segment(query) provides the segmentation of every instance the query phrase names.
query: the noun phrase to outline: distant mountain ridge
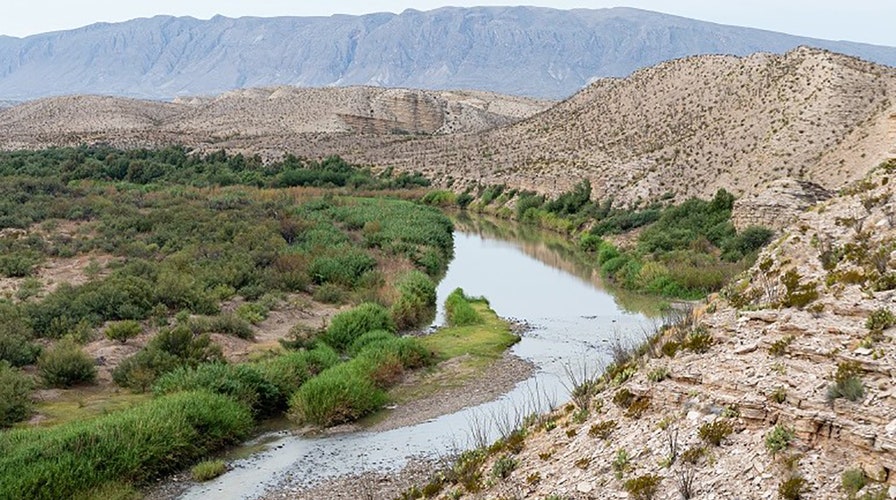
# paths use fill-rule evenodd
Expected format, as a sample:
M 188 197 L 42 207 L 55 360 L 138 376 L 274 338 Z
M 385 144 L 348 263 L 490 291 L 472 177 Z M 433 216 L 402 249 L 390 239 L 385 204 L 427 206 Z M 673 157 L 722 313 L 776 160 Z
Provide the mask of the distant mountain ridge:
M 471 89 L 544 98 L 565 98 L 599 77 L 622 76 L 666 60 L 701 54 L 745 55 L 759 51 L 781 53 L 805 44 L 859 57 L 881 64 L 896 65 L 896 48 L 848 42 L 819 40 L 748 28 L 727 26 L 630 8 L 561 10 L 531 7 L 445 8 L 424 12 L 408 10 L 400 14 L 381 13 L 357 16 L 250 18 L 232 19 L 218 16 L 206 21 L 192 18 L 161 16 L 112 24 L 100 23 L 74 30 L 41 34 L 24 38 L 0 37 L 0 100 L 20 101 L 55 95 L 94 94 L 159 99 L 188 95 L 208 95 L 238 88 L 283 85 L 307 86 L 362 85 L 432 89 Z

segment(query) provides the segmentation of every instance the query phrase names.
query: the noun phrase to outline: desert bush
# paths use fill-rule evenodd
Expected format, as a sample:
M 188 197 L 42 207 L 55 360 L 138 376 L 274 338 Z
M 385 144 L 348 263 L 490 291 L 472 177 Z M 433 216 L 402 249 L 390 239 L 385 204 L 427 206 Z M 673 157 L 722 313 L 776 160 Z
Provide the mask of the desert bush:
M 798 272 L 794 269 L 790 269 L 782 275 L 781 282 L 785 289 L 785 293 L 781 300 L 781 304 L 786 307 L 793 307 L 802 308 L 818 298 L 817 284 L 814 282 L 800 283 L 801 278 Z
M 845 398 L 853 402 L 861 400 L 864 396 L 864 386 L 860 377 L 861 371 L 861 367 L 857 362 L 851 361 L 838 363 L 837 370 L 834 375 L 834 382 L 828 387 L 827 396 L 829 401 L 840 398 Z
M 205 460 L 195 465 L 190 469 L 192 478 L 196 481 L 203 482 L 213 479 L 223 474 L 227 469 L 226 464 L 223 460 L 218 459 L 214 460 Z
M 192 367 L 180 367 L 161 376 L 154 384 L 153 391 L 157 396 L 176 392 L 201 390 L 228 396 L 250 408 L 258 415 L 271 415 L 286 407 L 286 396 L 282 394 L 276 386 L 265 378 L 262 371 L 252 365 L 242 364 L 207 363 Z
M 636 477 L 628 480 L 623 483 L 623 488 L 634 500 L 651 500 L 655 498 L 659 490 L 659 485 L 663 479 L 657 475 L 649 474 Z
M 94 362 L 73 340 L 63 339 L 54 346 L 44 351 L 38 360 L 38 370 L 45 384 L 51 387 L 68 387 L 82 383 L 92 383 L 96 377 L 96 368 Z
M 446 298 L 445 305 L 445 312 L 448 324 L 452 326 L 464 326 L 482 323 L 482 318 L 475 310 L 470 303 L 470 299 L 466 296 L 461 288 L 457 288 Z
M 258 302 L 250 302 L 239 305 L 234 312 L 237 317 L 253 325 L 260 323 L 266 319 L 270 310 L 267 306 Z
M 793 335 L 788 335 L 784 337 L 773 342 L 769 348 L 769 353 L 773 356 L 782 356 L 787 353 L 787 349 L 794 340 L 795 339 Z
M 668 367 L 664 366 L 660 366 L 652 370 L 648 373 L 648 379 L 653 382 L 659 382 L 666 379 L 669 375 L 669 371 Z
M 621 408 L 625 409 L 629 408 L 632 404 L 637 398 L 633 393 L 626 388 L 620 388 L 614 395 L 612 400 L 614 404 Z
M 588 435 L 599 439 L 607 439 L 617 427 L 616 420 L 609 420 L 607 421 L 603 421 L 593 425 L 589 428 Z
M 713 336 L 706 327 L 700 326 L 690 332 L 682 343 L 682 347 L 696 353 L 705 353 L 710 349 L 714 342 Z
M 896 325 L 896 316 L 889 309 L 881 308 L 872 312 L 866 321 L 865 327 L 872 332 L 881 332 L 886 329 Z
M 340 351 L 344 351 L 359 337 L 365 333 L 375 330 L 384 330 L 392 332 L 396 330 L 394 323 L 388 310 L 381 305 L 370 303 L 364 303 L 351 310 L 340 313 L 333 317 L 329 326 L 322 337 L 323 341 Z
M 142 328 L 139 322 L 132 320 L 123 320 L 125 321 L 112 322 L 105 328 L 104 335 L 110 340 L 117 341 L 123 344 L 128 340 L 142 334 Z
M 807 483 L 805 479 L 798 475 L 791 475 L 780 483 L 778 489 L 778 497 L 784 500 L 799 500 L 804 498 L 804 491 Z
M 31 397 L 31 392 L 34 387 L 32 379 L 5 361 L 0 360 L 0 428 L 8 427 L 17 422 L 24 420 L 30 415 L 32 406 Z
M 786 402 L 787 392 L 786 388 L 779 386 L 774 389 L 769 395 L 769 399 L 774 402 L 780 404 Z
M 733 426 L 726 420 L 716 420 L 714 421 L 703 424 L 698 430 L 698 434 L 701 440 L 714 446 L 720 446 L 724 439 L 733 432 Z
M 504 455 L 496 460 L 493 465 L 491 472 L 493 477 L 501 479 L 505 479 L 518 467 L 518 460 L 510 455 Z
M 770 453 L 775 454 L 787 448 L 794 436 L 793 431 L 780 424 L 778 424 L 767 433 L 765 439 L 765 444 L 766 448 Z
M 23 498 L 44 499 L 71 498 L 109 482 L 126 481 L 142 484 L 177 470 L 196 459 L 245 437 L 253 425 L 249 410 L 227 397 L 200 392 L 186 392 L 158 398 L 136 407 L 100 417 L 47 428 L 34 428 L 10 431 L 0 434 L 0 498 Z

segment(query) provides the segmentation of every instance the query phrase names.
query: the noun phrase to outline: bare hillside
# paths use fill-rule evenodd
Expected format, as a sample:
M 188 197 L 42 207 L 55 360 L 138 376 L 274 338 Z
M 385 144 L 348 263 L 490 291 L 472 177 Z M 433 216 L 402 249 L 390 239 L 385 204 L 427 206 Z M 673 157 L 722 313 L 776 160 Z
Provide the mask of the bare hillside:
M 476 136 L 392 145 L 357 158 L 372 162 L 388 161 L 406 168 L 421 168 L 433 175 L 509 185 L 550 192 L 566 189 L 583 178 L 591 179 L 597 193 L 629 201 L 652 198 L 668 193 L 708 196 L 722 186 L 740 195 L 755 190 L 770 181 L 784 177 L 810 180 L 831 189 L 864 175 L 870 166 L 878 164 L 896 143 L 893 97 L 896 86 L 896 70 L 819 50 L 802 48 L 784 55 L 758 54 L 744 58 L 728 56 L 702 56 L 672 61 L 641 71 L 626 79 L 603 79 L 546 112 L 514 125 Z
M 99 96 L 75 96 L 41 99 L 0 111 L 0 134 L 5 148 L 32 147 L 100 142 L 107 142 L 124 146 L 178 143 L 195 146 L 242 141 L 250 144 L 277 141 L 302 134 L 363 134 L 375 137 L 474 132 L 512 123 L 547 108 L 550 102 L 483 92 L 461 91 L 430 91 L 368 87 L 326 88 L 277 87 L 264 89 L 237 90 L 214 97 L 181 98 L 172 103 Z

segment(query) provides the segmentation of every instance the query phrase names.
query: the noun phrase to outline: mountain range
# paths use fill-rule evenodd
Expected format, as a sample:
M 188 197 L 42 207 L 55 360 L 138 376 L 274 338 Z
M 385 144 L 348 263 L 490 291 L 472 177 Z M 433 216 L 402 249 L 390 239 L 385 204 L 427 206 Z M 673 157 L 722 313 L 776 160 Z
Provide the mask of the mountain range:
M 819 40 L 748 28 L 727 26 L 630 8 L 560 10 L 531 7 L 443 8 L 424 12 L 409 9 L 399 14 L 382 13 L 357 16 L 253 18 L 233 19 L 219 16 L 208 20 L 180 17 L 160 16 L 17 38 L 0 36 L 0 100 L 24 101 L 46 96 L 92 94 L 158 99 L 189 95 L 211 95 L 238 88 L 285 85 L 298 86 L 342 86 L 359 85 L 432 89 L 471 89 L 540 98 L 565 98 L 600 77 L 624 77 L 636 70 L 671 59 L 700 54 L 745 55 L 760 51 L 782 53 L 804 44 L 860 57 L 881 64 L 896 65 L 896 48 L 848 42 Z

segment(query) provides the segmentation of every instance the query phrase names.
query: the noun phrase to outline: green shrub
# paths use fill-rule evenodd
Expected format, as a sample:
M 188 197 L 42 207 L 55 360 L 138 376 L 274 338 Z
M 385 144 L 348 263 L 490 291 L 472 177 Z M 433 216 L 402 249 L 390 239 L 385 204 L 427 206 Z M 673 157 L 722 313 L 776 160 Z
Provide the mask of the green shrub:
M 773 356 L 782 356 L 787 353 L 787 349 L 793 341 L 795 339 L 793 335 L 788 335 L 784 337 L 773 342 L 769 348 L 769 353 Z
M 841 487 L 846 494 L 848 498 L 854 498 L 856 494 L 866 486 L 868 482 L 868 479 L 861 468 L 845 470 L 841 476 Z
M 504 455 L 495 461 L 491 471 L 494 478 L 505 479 L 518 467 L 518 460 L 510 455 Z
M 104 335 L 110 340 L 117 341 L 123 344 L 128 340 L 142 334 L 142 328 L 139 322 L 132 320 L 125 320 L 111 323 L 105 328 Z
M 636 477 L 628 480 L 623 483 L 623 489 L 635 500 L 653 500 L 657 495 L 662 478 L 657 475 L 649 474 Z
M 207 334 L 194 335 L 187 325 L 180 325 L 174 328 L 163 329 L 142 349 L 135 354 L 121 362 L 112 372 L 113 381 L 120 386 L 140 392 L 148 390 L 159 376 L 182 366 L 196 366 L 201 363 L 224 360 L 221 349 Z
M 242 339 L 251 340 L 254 336 L 250 322 L 233 313 L 226 313 L 215 316 L 202 316 L 190 318 L 187 324 L 193 334 L 216 333 L 231 335 Z
M 21 252 L 10 254 L 0 256 L 0 276 L 15 278 L 26 277 L 31 275 L 37 262 L 33 257 Z
M 269 308 L 262 304 L 255 302 L 245 303 L 238 306 L 234 312 L 237 317 L 253 325 L 260 323 L 266 319 L 269 312 Z
M 353 309 L 335 315 L 322 338 L 323 341 L 340 351 L 344 351 L 359 337 L 365 333 L 375 330 L 386 330 L 394 333 L 396 329 L 388 310 L 378 304 L 364 303 Z
M 376 260 L 362 251 L 349 247 L 343 247 L 337 255 L 316 257 L 310 264 L 309 271 L 312 281 L 316 284 L 332 283 L 349 287 L 354 287 L 359 277 L 376 266 Z
M 886 329 L 896 325 L 896 316 L 889 309 L 881 308 L 872 312 L 866 321 L 866 327 L 872 332 L 881 332 Z
M 32 406 L 31 399 L 31 392 L 35 386 L 31 378 L 4 361 L 0 361 L 0 428 L 8 427 L 17 422 L 24 420 L 30 415 Z
M 648 373 L 648 379 L 653 382 L 659 382 L 669 377 L 669 368 L 665 366 L 661 366 L 656 368 Z
M 290 417 L 302 423 L 309 423 L 321 426 L 331 426 L 355 420 L 378 409 L 386 400 L 386 394 L 375 385 L 369 376 L 369 368 L 353 360 L 327 369 L 301 386 L 290 400 Z
M 463 326 L 479 324 L 483 321 L 481 317 L 475 310 L 470 303 L 470 299 L 466 296 L 461 288 L 457 288 L 446 298 L 445 305 L 445 313 L 448 324 L 452 326 Z
M 327 369 L 335 365 L 340 361 L 339 356 L 334 350 L 325 344 L 319 343 L 312 349 L 308 350 L 288 352 L 258 364 L 257 368 L 261 371 L 265 379 L 271 382 L 287 400 L 294 393 L 308 380 Z
M 37 359 L 41 351 L 41 347 L 30 341 L 29 337 L 16 332 L 10 332 L 0 331 L 0 361 L 5 361 L 14 366 L 23 366 L 33 364 Z
M 840 398 L 845 398 L 853 402 L 861 400 L 864 396 L 864 386 L 860 376 L 862 371 L 861 367 L 857 362 L 851 361 L 839 363 L 834 376 L 834 383 L 828 387 L 827 397 L 829 401 Z
M 710 349 L 714 342 L 713 337 L 705 327 L 701 326 L 695 329 L 688 334 L 685 340 L 682 344 L 682 347 L 696 353 L 705 353 Z
M 781 281 L 785 288 L 784 296 L 782 299 L 782 305 L 786 307 L 793 307 L 802 308 L 818 298 L 817 284 L 814 282 L 808 282 L 804 284 L 800 284 L 801 277 L 795 269 L 790 269 L 782 276 Z
M 393 340 L 398 338 L 394 333 L 384 330 L 374 330 L 363 334 L 354 340 L 347 350 L 348 354 L 353 357 L 356 356 L 369 345 Z
M 313 294 L 314 300 L 324 303 L 333 304 L 343 304 L 347 299 L 348 295 L 342 286 L 332 283 L 323 283 L 315 288 Z
M 254 413 L 261 415 L 271 415 L 286 407 L 286 396 L 281 393 L 277 387 L 263 376 L 262 371 L 252 365 L 242 364 L 207 363 L 194 367 L 180 367 L 160 377 L 153 386 L 153 390 L 156 395 L 172 394 L 176 392 L 201 390 L 228 396 L 252 409 Z
M 424 273 L 414 270 L 402 277 L 396 285 L 400 295 L 391 308 L 392 316 L 399 331 L 414 327 L 420 326 L 429 321 L 434 317 L 436 302 L 436 286 L 432 279 Z
M 703 424 L 698 430 L 698 434 L 701 440 L 714 446 L 720 446 L 724 439 L 733 432 L 733 426 L 726 420 L 716 420 L 714 421 Z
M 765 443 L 766 448 L 770 453 L 775 454 L 787 448 L 794 436 L 793 431 L 779 424 L 766 434 Z
M 227 468 L 226 463 L 222 460 L 216 459 L 218 460 L 206 460 L 194 465 L 191 469 L 191 475 L 194 480 L 200 482 L 204 482 L 215 478 L 223 474 Z
M 54 346 L 44 351 L 38 360 L 38 369 L 42 379 L 46 385 L 53 387 L 68 387 L 82 383 L 92 383 L 96 378 L 96 368 L 92 359 L 73 340 L 63 339 Z
M 46 428 L 35 428 L 11 431 L 0 434 L 0 498 L 19 498 L 46 499 L 71 498 L 99 487 L 107 482 L 122 481 L 144 484 L 177 470 L 195 460 L 245 437 L 252 427 L 252 417 L 246 408 L 226 397 L 200 392 L 188 392 L 158 398 L 139 406 L 93 419 Z

